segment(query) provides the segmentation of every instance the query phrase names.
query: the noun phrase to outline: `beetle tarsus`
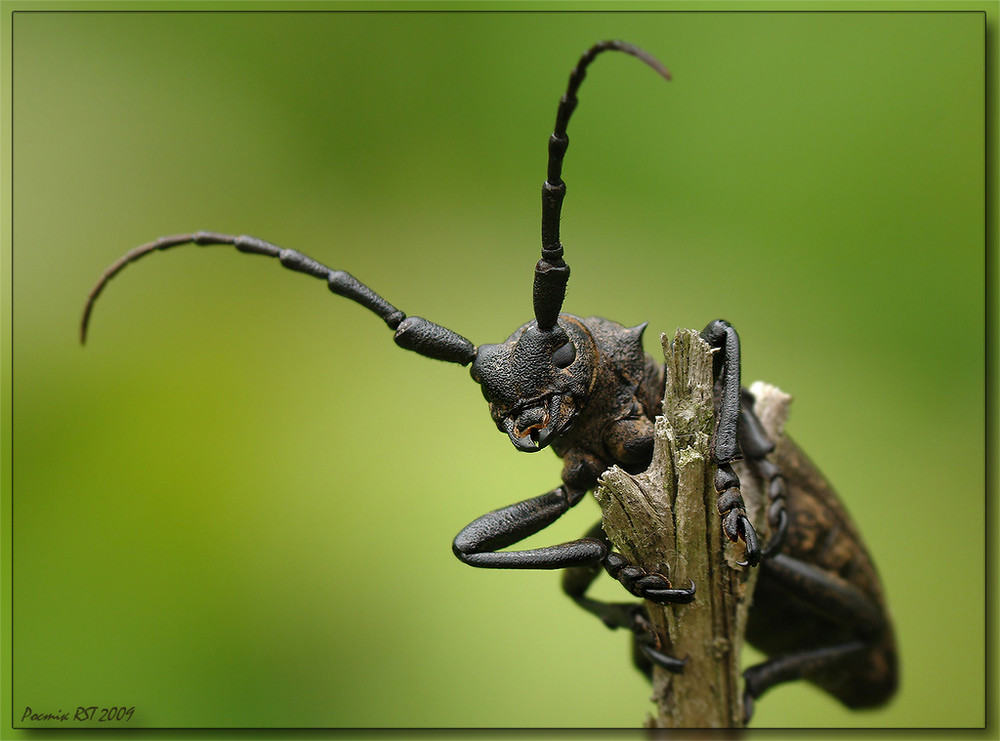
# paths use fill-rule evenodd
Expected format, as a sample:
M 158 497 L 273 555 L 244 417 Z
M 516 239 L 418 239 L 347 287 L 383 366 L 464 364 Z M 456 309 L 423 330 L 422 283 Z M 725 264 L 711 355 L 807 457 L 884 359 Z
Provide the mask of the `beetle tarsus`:
M 767 514 L 770 531 L 769 540 L 762 552 L 762 558 L 768 558 L 779 552 L 784 541 L 788 525 L 788 517 L 786 509 L 786 486 L 784 478 L 775 464 L 764 457 L 758 463 L 758 468 L 765 479 L 766 490 L 769 504 Z
M 696 590 L 694 582 L 690 580 L 687 588 L 673 588 L 669 580 L 661 574 L 649 572 L 628 562 L 621 554 L 610 550 L 604 558 L 604 568 L 610 576 L 618 581 L 632 594 L 640 598 L 661 604 L 689 603 L 693 600 Z
M 722 527 L 728 539 L 732 542 L 743 541 L 745 548 L 745 561 L 737 562 L 742 566 L 755 566 L 759 563 L 761 554 L 755 529 L 746 514 L 744 501 L 739 488 L 739 480 L 729 463 L 719 463 L 714 480 L 718 497 L 717 506 L 719 513 L 723 518 Z
M 771 441 L 753 410 L 756 399 L 752 393 L 743 388 L 741 395 L 740 423 L 738 432 L 740 448 L 747 459 L 757 470 L 763 481 L 763 489 L 766 493 L 768 505 L 767 518 L 769 529 L 768 541 L 761 550 L 761 559 L 767 559 L 779 552 L 783 544 L 789 523 L 786 507 L 787 485 L 779 467 L 767 457 L 775 450 L 775 443 Z
M 646 599 L 659 604 L 687 604 L 694 600 L 696 592 L 696 586 L 693 580 L 689 580 L 689 586 L 685 588 L 645 588 L 642 592 L 641 596 Z

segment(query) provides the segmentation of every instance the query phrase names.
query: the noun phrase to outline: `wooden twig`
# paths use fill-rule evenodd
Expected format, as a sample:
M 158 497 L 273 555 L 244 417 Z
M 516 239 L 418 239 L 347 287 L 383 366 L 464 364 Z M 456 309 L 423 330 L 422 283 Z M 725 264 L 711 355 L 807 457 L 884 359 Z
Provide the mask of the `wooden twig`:
M 653 460 L 646 472 L 632 476 L 616 467 L 607 470 L 596 493 L 602 511 L 605 531 L 614 545 L 635 565 L 667 576 L 677 588 L 693 580 L 698 591 L 691 604 L 666 606 L 644 603 L 663 652 L 689 661 L 679 676 L 654 668 L 653 685 L 657 717 L 648 719 L 646 726 L 680 728 L 740 728 L 743 724 L 740 654 L 757 570 L 737 565 L 743 557 L 743 545 L 730 543 L 723 534 L 717 508 L 710 445 L 713 428 L 712 355 L 709 347 L 694 330 L 678 330 L 672 342 L 662 335 L 667 378 L 662 417 L 657 419 Z M 775 388 L 756 383 L 752 389 L 758 396 L 755 409 L 773 440 L 781 434 L 790 398 Z M 736 465 L 747 512 L 764 543 L 767 531 L 759 478 L 749 466 Z

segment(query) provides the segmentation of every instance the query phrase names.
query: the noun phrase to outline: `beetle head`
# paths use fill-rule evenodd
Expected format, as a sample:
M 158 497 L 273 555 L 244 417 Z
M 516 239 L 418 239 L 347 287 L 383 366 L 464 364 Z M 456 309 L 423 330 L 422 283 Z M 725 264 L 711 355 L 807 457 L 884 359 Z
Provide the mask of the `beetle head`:
M 471 368 L 471 376 L 482 388 L 484 396 L 489 403 L 492 417 L 498 428 L 507 434 L 517 450 L 535 452 L 547 446 L 568 429 L 585 405 L 593 383 L 596 351 L 592 337 L 577 318 L 562 314 L 557 324 L 550 330 L 540 330 L 535 321 L 523 325 L 501 344 L 487 344 L 479 347 Z

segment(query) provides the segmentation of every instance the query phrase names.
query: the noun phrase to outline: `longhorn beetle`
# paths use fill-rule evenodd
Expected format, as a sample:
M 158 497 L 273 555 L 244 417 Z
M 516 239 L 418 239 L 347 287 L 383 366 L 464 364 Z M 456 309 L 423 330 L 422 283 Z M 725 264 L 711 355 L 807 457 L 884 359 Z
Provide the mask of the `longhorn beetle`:
M 560 173 L 568 144 L 567 127 L 589 64 L 601 53 L 612 49 L 636 57 L 669 81 L 670 73 L 659 61 L 640 48 L 621 41 L 602 41 L 586 51 L 570 74 L 567 90 L 559 102 L 554 130 L 549 139 L 547 177 L 542 188 L 541 256 L 534 269 L 533 296 L 534 318 L 501 343 L 476 346 L 461 335 L 421 317 L 406 315 L 349 273 L 327 267 L 305 255 L 253 237 L 201 232 L 165 237 L 129 251 L 105 271 L 87 297 L 79 334 L 83 343 L 94 304 L 107 282 L 127 265 L 152 252 L 190 243 L 203 246 L 231 245 L 241 252 L 277 258 L 284 267 L 327 281 L 330 290 L 373 311 L 393 330 L 397 345 L 431 358 L 469 366 L 486 399 L 493 421 L 519 452 L 536 452 L 550 446 L 563 461 L 562 484 L 548 492 L 483 515 L 461 530 L 453 542 L 454 555 L 469 565 L 488 568 L 565 569 L 563 587 L 569 597 L 610 627 L 632 630 L 637 666 L 649 675 L 654 664 L 681 673 L 685 662 L 657 649 L 641 607 L 597 602 L 585 594 L 602 569 L 637 597 L 657 603 L 685 603 L 695 599 L 696 584 L 673 585 L 662 575 L 644 572 L 613 551 L 599 521 L 582 539 L 529 550 L 504 550 L 551 524 L 595 487 L 601 474 L 613 464 L 636 474 L 651 463 L 653 423 L 664 393 L 664 369 L 641 349 L 645 324 L 630 328 L 602 318 L 560 314 L 570 273 L 559 234 L 561 207 L 567 189 Z M 775 684 L 804 677 L 852 708 L 874 706 L 887 701 L 895 691 L 897 674 L 894 636 L 875 568 L 854 526 L 832 488 L 793 443 L 786 440 L 776 450 L 752 410 L 753 397 L 740 386 L 740 347 L 737 333 L 727 321 L 714 320 L 700 334 L 715 351 L 716 417 L 713 447 L 717 503 L 726 537 L 745 546 L 745 566 L 761 566 L 746 638 L 771 658 L 745 671 L 745 712 L 749 718 L 755 699 Z M 743 457 L 760 472 L 767 492 L 770 540 L 762 545 L 747 515 L 732 462 Z

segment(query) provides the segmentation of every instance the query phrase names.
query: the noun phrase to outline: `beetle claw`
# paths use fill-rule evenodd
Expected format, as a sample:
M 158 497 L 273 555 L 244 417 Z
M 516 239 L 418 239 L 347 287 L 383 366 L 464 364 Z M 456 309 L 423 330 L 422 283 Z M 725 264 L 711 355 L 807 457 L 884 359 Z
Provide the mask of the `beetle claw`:
M 661 604 L 686 604 L 692 602 L 695 596 L 696 590 L 695 582 L 689 579 L 689 587 L 683 588 L 651 588 L 643 590 L 642 597 L 653 602 Z
M 744 541 L 746 558 L 746 565 L 755 566 L 759 564 L 761 557 L 761 550 L 758 541 L 755 529 L 745 514 L 741 514 L 739 519 L 740 539 Z
M 755 529 L 742 508 L 734 508 L 728 512 L 723 520 L 723 529 L 730 541 L 735 542 L 739 540 L 743 541 L 745 548 L 745 560 L 736 562 L 740 567 L 755 566 L 761 561 L 761 551 Z
M 644 643 L 640 642 L 638 645 L 643 654 L 654 664 L 673 674 L 682 674 L 689 657 L 687 656 L 683 659 L 677 659 L 677 658 L 661 652 Z

